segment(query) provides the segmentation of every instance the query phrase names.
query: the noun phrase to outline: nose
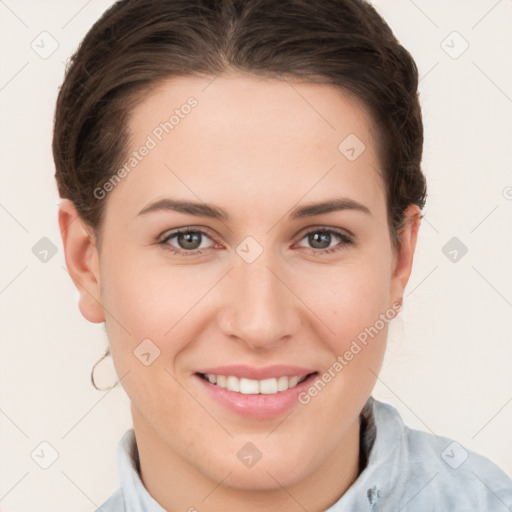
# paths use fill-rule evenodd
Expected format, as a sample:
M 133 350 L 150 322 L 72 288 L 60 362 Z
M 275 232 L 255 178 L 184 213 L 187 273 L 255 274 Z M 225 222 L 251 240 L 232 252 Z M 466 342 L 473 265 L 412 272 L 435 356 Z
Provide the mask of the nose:
M 229 274 L 225 292 L 230 299 L 225 302 L 219 317 L 219 326 L 224 335 L 237 339 L 254 350 L 264 350 L 270 348 L 288 338 L 293 338 L 300 328 L 301 320 L 299 306 L 301 302 L 293 292 L 293 286 L 290 282 L 291 274 L 278 264 L 276 259 L 270 258 L 270 252 L 264 251 L 256 261 L 249 263 L 241 259 L 235 263 L 234 267 Z

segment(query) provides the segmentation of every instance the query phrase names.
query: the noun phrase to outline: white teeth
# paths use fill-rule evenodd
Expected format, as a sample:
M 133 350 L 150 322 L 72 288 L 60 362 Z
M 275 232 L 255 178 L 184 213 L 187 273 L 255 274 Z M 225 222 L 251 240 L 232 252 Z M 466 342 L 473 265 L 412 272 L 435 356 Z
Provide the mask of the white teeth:
M 298 384 L 299 378 L 300 377 L 292 377 L 290 378 L 289 379 L 289 387 L 293 387 Z
M 226 388 L 229 390 L 233 391 L 240 392 L 240 379 L 235 376 L 228 376 L 227 379 Z
M 244 378 L 240 378 L 239 381 L 239 391 L 244 394 L 259 394 L 259 382 L 256 380 Z M 237 377 L 228 377 L 228 383 L 230 378 L 235 379 Z M 232 389 L 229 386 L 228 389 Z
M 303 381 L 307 376 L 302 377 L 294 376 L 292 377 L 282 376 L 278 378 L 271 378 L 259 380 L 244 378 L 239 378 L 235 376 L 230 376 L 209 374 L 205 374 L 205 378 L 211 383 L 226 389 L 244 394 L 274 394 L 294 387 L 299 383 Z
M 259 392 L 263 394 L 273 394 L 277 393 L 278 389 L 277 384 L 277 379 L 275 378 L 271 378 L 259 381 Z
M 288 389 L 288 377 L 284 376 L 277 378 L 277 391 L 283 391 L 287 389 Z

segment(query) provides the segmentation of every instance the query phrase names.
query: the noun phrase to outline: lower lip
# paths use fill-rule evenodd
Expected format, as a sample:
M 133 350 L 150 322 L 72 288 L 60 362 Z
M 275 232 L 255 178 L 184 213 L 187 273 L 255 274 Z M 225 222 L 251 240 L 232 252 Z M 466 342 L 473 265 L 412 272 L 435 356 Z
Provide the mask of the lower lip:
M 226 389 L 213 384 L 196 374 L 195 377 L 199 380 L 206 390 L 212 397 L 229 410 L 241 416 L 254 419 L 269 419 L 274 418 L 286 412 L 294 406 L 298 404 L 298 395 L 309 387 L 318 374 L 313 374 L 296 386 L 287 390 L 278 392 L 274 394 L 244 394 Z

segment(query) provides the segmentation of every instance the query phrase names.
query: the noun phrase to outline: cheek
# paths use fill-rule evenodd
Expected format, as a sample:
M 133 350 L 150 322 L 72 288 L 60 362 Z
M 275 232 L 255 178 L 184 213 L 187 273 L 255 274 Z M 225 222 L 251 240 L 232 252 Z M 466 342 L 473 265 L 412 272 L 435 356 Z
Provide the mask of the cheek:
M 122 384 L 134 407 L 150 420 L 165 416 L 168 427 L 178 431 L 181 426 L 167 404 L 172 404 L 172 410 L 180 409 L 185 414 L 192 413 L 193 404 L 175 380 L 174 362 L 177 355 L 193 338 L 186 321 L 182 321 L 200 297 L 196 296 L 202 291 L 190 286 L 192 273 L 182 269 L 173 269 L 168 266 L 143 264 L 140 260 L 127 258 L 126 254 L 118 264 L 105 265 L 105 278 L 102 298 L 107 320 L 106 325 L 114 363 L 118 377 L 123 377 Z M 161 397 L 166 398 L 164 407 Z
M 298 294 L 311 309 L 315 315 L 323 322 L 326 339 L 332 340 L 333 348 L 340 350 L 363 330 L 373 324 L 389 307 L 390 289 L 390 279 L 389 270 L 385 265 L 375 261 L 361 259 L 348 264 L 335 267 L 323 266 L 314 271 L 309 273 L 307 279 L 300 280 L 300 286 Z
M 182 353 L 187 354 L 193 347 L 193 341 L 200 338 L 202 328 L 210 322 L 209 314 L 213 311 L 208 292 L 219 279 L 218 270 L 208 265 L 173 265 L 162 257 L 157 261 L 148 258 L 144 261 L 135 255 L 131 260 L 125 251 L 121 262 L 112 257 L 111 266 L 105 261 L 103 304 L 106 311 L 106 326 L 113 359 L 118 377 L 127 376 L 121 383 L 136 407 L 140 410 L 153 409 L 145 413 L 146 418 L 165 413 L 165 408 L 156 396 L 155 391 L 169 398 L 169 402 L 185 410 L 192 405 L 173 376 L 181 380 L 186 369 L 183 365 Z M 151 362 L 147 367 L 143 362 Z
M 111 324 L 121 324 L 133 338 L 151 338 L 160 339 L 180 321 L 208 289 L 212 280 L 190 266 L 174 266 L 160 257 L 158 261 L 154 258 L 141 259 L 136 256 L 131 258 L 126 253 L 121 260 L 112 264 L 105 262 L 105 280 L 102 300 Z
M 335 272 L 329 272 L 328 286 L 318 286 L 314 295 L 309 296 L 316 307 L 315 313 L 329 329 L 322 327 L 322 335 L 318 337 L 329 355 L 325 359 L 319 375 L 319 382 L 314 382 L 301 398 L 301 402 L 309 409 L 311 415 L 319 419 L 320 423 L 327 425 L 339 425 L 332 428 L 338 436 L 346 418 L 353 416 L 363 405 L 373 388 L 384 357 L 389 324 L 397 314 L 397 310 L 389 307 L 390 276 L 384 265 L 374 261 L 365 263 L 361 260 L 356 264 L 339 269 Z M 337 404 L 336 407 L 325 407 L 326 403 Z M 316 275 L 317 282 L 321 275 Z

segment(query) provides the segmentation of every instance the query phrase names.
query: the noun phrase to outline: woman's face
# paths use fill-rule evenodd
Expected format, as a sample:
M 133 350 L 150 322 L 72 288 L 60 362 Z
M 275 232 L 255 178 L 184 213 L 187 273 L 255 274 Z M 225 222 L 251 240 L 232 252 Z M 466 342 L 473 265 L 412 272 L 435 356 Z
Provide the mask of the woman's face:
M 117 185 L 105 195 L 106 213 L 100 254 L 91 249 L 88 274 L 77 268 L 73 276 L 89 290 L 81 295 L 80 310 L 91 322 L 105 321 L 115 367 L 131 402 L 137 441 L 163 456 L 172 456 L 216 483 L 229 474 L 224 484 L 241 489 L 267 489 L 296 484 L 350 448 L 359 434 L 358 416 L 375 383 L 385 351 L 388 322 L 395 316 L 411 269 L 418 219 L 403 229 L 401 252 L 393 252 L 386 213 L 386 201 L 372 121 L 363 106 L 333 86 L 260 79 L 245 75 L 225 75 L 215 78 L 185 77 L 171 80 L 147 95 L 130 116 L 130 162 Z M 222 388 L 197 375 L 208 371 L 233 390 L 242 376 L 245 393 Z M 317 372 L 294 388 L 276 392 L 276 387 L 295 384 L 281 377 L 303 376 Z M 337 209 L 310 206 L 339 200 Z M 167 200 L 168 204 L 145 212 L 152 204 Z M 196 205 L 173 209 L 171 201 Z M 172 236 L 179 227 L 193 232 Z M 419 213 L 418 207 L 410 207 L 408 214 Z M 67 249 L 68 267 L 74 264 Z

